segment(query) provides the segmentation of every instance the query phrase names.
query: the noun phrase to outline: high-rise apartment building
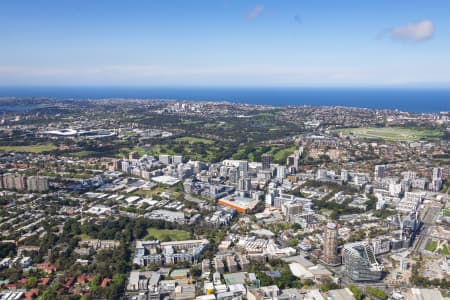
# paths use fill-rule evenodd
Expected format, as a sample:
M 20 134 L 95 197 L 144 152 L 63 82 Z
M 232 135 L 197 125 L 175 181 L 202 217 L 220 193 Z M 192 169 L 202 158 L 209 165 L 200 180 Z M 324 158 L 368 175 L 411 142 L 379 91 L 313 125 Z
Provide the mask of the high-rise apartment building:
M 26 189 L 26 175 L 21 174 L 7 173 L 2 175 L 2 186 L 4 189 L 22 191 Z
M 238 184 L 238 190 L 241 191 L 247 192 L 251 190 L 251 179 L 247 177 L 248 178 L 240 178 Z
M 443 169 L 440 167 L 436 167 L 432 169 L 434 170 L 433 171 L 432 180 L 441 179 L 442 179 L 443 175 Z
M 139 159 L 139 154 L 136 152 L 130 152 L 129 154 L 129 158 L 128 158 L 130 161 L 135 159 Z
M 340 258 L 338 255 L 338 229 L 336 223 L 328 223 L 325 227 L 323 243 L 323 253 L 322 260 L 325 264 L 332 265 L 339 265 L 341 262 Z
M 436 192 L 442 189 L 443 183 L 443 178 L 442 180 L 443 174 L 443 169 L 439 167 L 435 167 L 437 168 L 433 168 L 432 181 L 430 188 L 432 191 L 436 191 Z
M 282 179 L 286 178 L 287 172 L 287 168 L 285 166 L 279 165 L 281 166 L 277 166 L 276 171 L 276 176 L 278 179 Z
M 40 176 L 31 176 L 27 178 L 27 190 L 33 192 L 44 192 L 48 191 L 49 187 L 48 182 L 48 178 Z
M 172 158 L 172 163 L 175 164 L 182 164 L 183 162 L 183 156 L 181 155 L 173 155 Z
M 270 155 L 266 154 L 264 154 L 261 156 L 262 168 L 264 170 L 268 170 L 270 169 L 271 159 Z
M 240 175 L 238 176 L 243 177 L 247 177 L 248 173 L 248 161 L 240 161 L 239 164 L 239 171 Z
M 172 157 L 170 155 L 160 154 L 159 157 L 159 161 L 164 164 L 167 165 L 171 164 L 172 160 Z
M 386 165 L 376 165 L 375 168 L 375 174 L 374 174 L 376 179 L 380 179 L 385 177 Z
M 358 242 L 345 245 L 343 249 L 343 256 L 344 272 L 348 277 L 354 281 L 372 281 L 381 280 L 383 273 L 383 269 L 381 264 L 379 264 L 374 254 L 372 246 L 367 242 Z

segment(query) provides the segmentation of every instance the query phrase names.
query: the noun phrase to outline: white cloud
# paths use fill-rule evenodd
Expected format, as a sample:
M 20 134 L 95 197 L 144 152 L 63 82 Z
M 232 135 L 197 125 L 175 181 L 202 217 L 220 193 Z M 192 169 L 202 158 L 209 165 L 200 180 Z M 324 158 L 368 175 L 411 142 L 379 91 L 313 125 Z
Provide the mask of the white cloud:
M 390 31 L 392 38 L 400 40 L 418 42 L 424 41 L 429 39 L 433 37 L 435 30 L 434 23 L 430 20 L 424 20 L 417 23 L 411 23 L 406 25 L 393 28 Z
M 265 7 L 262 5 L 256 5 L 253 9 L 248 12 L 247 17 L 248 20 L 253 20 L 260 16 L 264 10 Z

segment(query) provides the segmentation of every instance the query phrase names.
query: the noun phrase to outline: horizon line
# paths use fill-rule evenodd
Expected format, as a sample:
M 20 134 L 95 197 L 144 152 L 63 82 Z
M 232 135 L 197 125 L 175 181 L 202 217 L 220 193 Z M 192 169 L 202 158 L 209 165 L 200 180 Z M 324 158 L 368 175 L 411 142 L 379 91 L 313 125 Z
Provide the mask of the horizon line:
M 420 85 L 410 84 L 375 85 L 299 85 L 185 85 L 181 84 L 159 85 L 146 85 L 112 84 L 96 85 L 76 84 L 60 85 L 58 84 L 54 85 L 28 84 L 6 85 L 0 84 L 0 89 L 11 88 L 90 88 L 184 88 L 188 89 L 191 88 L 198 88 L 213 89 L 218 88 L 222 89 L 227 88 L 252 88 L 270 89 L 274 88 L 277 89 L 323 89 L 450 89 L 450 83 L 448 84 L 424 84 Z

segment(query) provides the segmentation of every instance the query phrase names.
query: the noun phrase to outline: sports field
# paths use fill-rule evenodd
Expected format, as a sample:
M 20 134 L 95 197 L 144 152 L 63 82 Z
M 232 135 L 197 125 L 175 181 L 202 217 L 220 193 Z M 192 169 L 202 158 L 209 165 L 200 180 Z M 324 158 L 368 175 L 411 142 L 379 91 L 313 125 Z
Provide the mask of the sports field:
M 148 240 L 156 238 L 156 239 L 164 241 L 167 240 L 177 241 L 180 240 L 186 240 L 190 238 L 191 236 L 189 232 L 183 230 L 167 229 L 148 228 L 146 233 L 148 233 L 144 239 L 144 240 Z
M 345 134 L 352 134 L 359 138 L 374 139 L 380 139 L 392 141 L 409 141 L 426 140 L 439 138 L 442 134 L 438 130 L 420 129 L 409 128 L 395 127 L 384 127 L 380 128 L 370 127 L 365 128 L 350 128 L 340 129 L 335 132 L 341 132 Z
M 209 144 L 213 144 L 215 142 L 212 140 L 207 139 L 203 138 L 193 137 L 185 136 L 187 137 L 181 137 L 176 139 L 177 142 L 186 142 L 190 144 L 197 143 Z
M 83 241 L 94 239 L 92 237 L 87 234 L 83 233 L 75 236 L 78 237 Z
M 20 152 L 35 153 L 39 153 L 52 151 L 58 149 L 56 145 L 50 144 L 42 144 L 40 145 L 20 146 L 0 146 L 0 152 Z

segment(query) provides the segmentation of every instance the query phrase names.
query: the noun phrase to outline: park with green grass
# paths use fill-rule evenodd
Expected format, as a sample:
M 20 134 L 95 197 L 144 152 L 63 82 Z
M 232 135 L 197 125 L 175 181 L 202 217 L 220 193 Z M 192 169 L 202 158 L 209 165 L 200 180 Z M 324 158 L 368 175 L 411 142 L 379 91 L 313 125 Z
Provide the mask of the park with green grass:
M 50 144 L 37 144 L 39 145 L 18 146 L 0 146 L 0 152 L 10 152 L 29 153 L 39 153 L 50 152 L 55 150 L 58 149 L 56 145 Z
M 214 142 L 214 141 L 209 139 L 196 137 L 187 136 L 185 137 L 180 137 L 175 139 L 176 142 L 184 142 L 189 144 L 200 143 L 207 144 L 207 145 L 215 143 Z
M 162 241 L 174 241 L 187 240 L 191 238 L 191 233 L 183 230 L 167 229 L 159 229 L 151 227 L 152 228 L 147 228 L 147 234 L 144 238 L 144 240 L 154 240 L 154 239 Z
M 249 144 L 244 147 L 239 148 L 236 153 L 233 154 L 232 159 L 245 159 L 251 161 L 261 161 L 261 154 L 267 154 L 271 156 L 272 162 L 277 163 L 284 163 L 289 155 L 293 154 L 298 147 L 293 144 L 282 144 L 264 145 L 266 144 L 253 145 Z
M 433 252 L 437 249 L 438 243 L 437 241 L 433 240 L 428 240 L 428 241 L 425 247 L 425 250 L 427 250 L 431 252 Z
M 225 143 L 221 143 L 215 140 L 191 136 L 183 136 L 185 137 L 180 137 L 153 144 L 150 149 L 145 149 L 142 147 L 137 146 L 132 148 L 124 147 L 120 148 L 118 157 L 127 156 L 129 152 L 137 152 L 140 156 L 147 154 L 157 156 L 161 154 L 174 155 L 178 154 L 182 155 L 185 159 L 206 161 L 211 162 L 216 162 L 227 158 L 232 155 L 233 151 L 232 147 Z
M 92 237 L 85 233 L 81 233 L 75 236 L 78 237 L 81 241 L 85 241 L 93 239 Z
M 444 241 L 445 242 L 429 239 L 425 247 L 425 250 L 427 250 L 433 253 L 437 252 L 440 254 L 445 256 L 450 255 L 450 246 Z
M 340 129 L 336 130 L 337 133 L 341 133 L 345 135 L 353 135 L 359 138 L 370 139 L 380 139 L 390 141 L 408 141 L 429 140 L 438 139 L 442 134 L 439 130 L 425 129 L 414 128 L 396 127 L 364 127 L 360 128 L 350 128 Z

